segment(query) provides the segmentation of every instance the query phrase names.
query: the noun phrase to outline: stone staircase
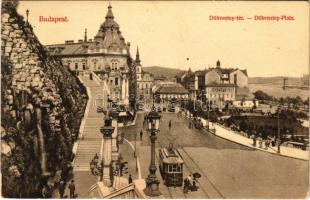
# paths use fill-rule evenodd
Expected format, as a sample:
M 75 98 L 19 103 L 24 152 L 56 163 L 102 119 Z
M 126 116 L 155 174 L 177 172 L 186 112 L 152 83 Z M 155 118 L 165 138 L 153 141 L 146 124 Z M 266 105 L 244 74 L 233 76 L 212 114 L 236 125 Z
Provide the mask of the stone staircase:
M 102 113 L 97 113 L 95 102 L 96 101 L 98 106 L 98 101 L 96 95 L 103 94 L 103 89 L 98 83 L 93 80 L 89 80 L 89 76 L 80 76 L 80 78 L 88 89 L 89 93 L 90 93 L 89 98 L 90 103 L 88 107 L 85 112 L 85 122 L 84 127 L 80 136 L 75 159 L 74 164 L 74 171 L 90 171 L 90 163 L 92 159 L 97 152 L 100 157 L 102 143 L 103 138 L 100 132 L 100 128 L 103 124 L 103 119 L 104 117 Z

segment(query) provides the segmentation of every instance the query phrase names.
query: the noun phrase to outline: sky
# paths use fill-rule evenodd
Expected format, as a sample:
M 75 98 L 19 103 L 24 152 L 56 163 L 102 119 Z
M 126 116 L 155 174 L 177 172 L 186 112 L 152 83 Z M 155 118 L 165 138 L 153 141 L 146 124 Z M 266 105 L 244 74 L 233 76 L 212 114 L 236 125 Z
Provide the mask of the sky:
M 307 2 L 295 2 L 291 1 L 281 2 L 214 1 L 110 1 L 115 19 L 119 25 L 125 40 L 131 42 L 131 54 L 134 56 L 138 45 L 143 66 L 160 66 L 186 70 L 190 67 L 193 71 L 215 66 L 218 59 L 222 62 L 220 66 L 247 69 L 249 77 L 262 76 L 293 76 L 298 77 L 309 73 L 309 6 Z M 88 38 L 92 38 L 97 34 L 100 24 L 104 22 L 109 1 L 21 1 L 17 11 L 26 17 L 25 10 L 29 9 L 29 21 L 32 25 L 37 36 L 42 44 L 57 44 L 62 43 L 66 40 L 76 40 L 84 38 L 84 29 L 87 28 Z M 295 20 L 265 21 L 254 20 L 254 15 L 261 16 L 293 16 Z M 45 22 L 39 22 L 39 16 L 50 17 L 68 17 L 68 22 L 57 23 Z M 243 16 L 245 21 L 209 20 L 210 16 Z M 245 19 L 249 16 L 253 19 Z

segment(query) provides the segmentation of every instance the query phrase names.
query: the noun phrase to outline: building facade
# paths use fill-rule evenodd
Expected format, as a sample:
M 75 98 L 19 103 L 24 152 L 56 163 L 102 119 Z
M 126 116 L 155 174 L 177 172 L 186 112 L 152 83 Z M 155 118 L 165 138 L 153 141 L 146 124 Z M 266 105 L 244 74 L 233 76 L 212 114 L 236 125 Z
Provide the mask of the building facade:
M 189 68 L 187 72 L 183 73 L 181 76 L 177 77 L 177 82 L 181 84 L 183 87 L 189 91 L 189 98 L 192 99 L 197 99 L 198 91 L 198 74 L 196 72 L 192 72 L 190 68 Z
M 135 63 L 136 76 L 137 88 L 137 96 L 139 100 L 143 100 L 142 99 L 146 100 L 150 100 L 152 97 L 152 88 L 154 85 L 154 77 L 151 73 L 144 71 L 142 66 L 141 63 L 139 52 L 139 49 L 137 48 Z
M 236 105 L 239 103 L 233 103 L 234 101 L 238 101 L 242 104 L 243 101 L 251 99 L 251 102 L 254 100 L 250 93 L 248 89 L 248 78 L 246 70 L 241 70 L 237 68 L 222 68 L 220 61 L 217 60 L 216 67 L 206 69 L 193 72 L 190 69 L 177 78 L 178 82 L 184 86 L 188 91 L 189 89 L 191 99 L 198 99 L 204 102 L 208 101 L 208 102 L 212 107 L 223 108 L 228 104 L 232 105 Z M 247 105 L 251 104 L 249 101 Z
M 218 60 L 215 68 L 210 68 L 205 71 L 205 91 L 206 97 L 211 105 L 219 108 L 223 108 L 228 104 L 234 104 L 232 103 L 240 97 L 238 91 L 242 88 L 244 92 L 244 89 L 248 88 L 248 78 L 246 70 L 241 70 L 237 68 L 222 68 L 219 60 Z M 242 95 L 249 95 L 249 91 L 247 94 L 242 93 Z
M 48 49 L 53 56 L 61 59 L 64 65 L 68 66 L 72 70 L 81 72 L 88 71 L 94 72 L 108 85 L 109 91 L 109 98 L 113 101 L 117 101 L 125 104 L 129 104 L 130 85 L 133 85 L 129 82 L 136 81 L 130 75 L 131 66 L 130 47 L 130 43 L 126 43 L 124 38 L 121 33 L 120 27 L 114 19 L 111 5 L 109 5 L 105 20 L 101 25 L 94 39 L 87 39 L 87 31 L 85 28 L 84 40 L 78 40 L 78 43 L 71 40 L 67 41 L 63 44 L 47 45 Z
M 181 84 L 173 82 L 162 82 L 154 86 L 152 90 L 155 95 L 155 98 L 157 103 L 168 104 L 172 101 L 175 101 L 188 100 L 189 96 L 189 91 L 182 86 Z

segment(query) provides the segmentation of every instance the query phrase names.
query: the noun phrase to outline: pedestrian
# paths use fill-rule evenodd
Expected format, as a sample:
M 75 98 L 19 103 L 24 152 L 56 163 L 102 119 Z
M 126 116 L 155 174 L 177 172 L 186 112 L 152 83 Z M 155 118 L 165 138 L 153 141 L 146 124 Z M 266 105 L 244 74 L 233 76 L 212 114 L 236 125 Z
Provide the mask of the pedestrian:
M 259 142 L 259 148 L 262 148 L 263 141 L 261 137 L 258 138 Z
M 187 193 L 188 192 L 189 182 L 188 178 L 186 177 L 184 180 L 184 188 L 183 189 L 184 193 Z
M 130 174 L 129 173 L 128 182 L 130 185 L 133 181 L 131 175 L 132 174 Z
M 268 149 L 270 145 L 270 141 L 268 137 L 266 141 L 266 151 Z
M 192 183 L 193 188 L 192 186 L 192 191 L 197 191 L 196 182 L 197 181 L 193 180 L 193 185 Z
M 171 129 L 171 120 L 169 120 L 169 129 Z
M 69 187 L 70 194 L 70 198 L 74 198 L 75 196 L 75 187 L 74 180 L 72 180 L 68 187 Z
M 253 146 L 256 147 L 256 141 L 257 139 L 256 134 L 253 134 Z
M 94 162 L 96 168 L 99 160 L 99 157 L 97 153 L 96 153 L 94 157 Z
M 143 132 L 141 128 L 140 135 L 140 141 L 142 141 L 143 133 Z
M 65 189 L 65 184 L 63 180 L 61 180 L 59 184 L 59 190 L 60 198 L 63 198 L 64 197 Z
M 94 175 L 95 163 L 93 158 L 90 163 L 90 167 L 92 175 Z
M 189 182 L 189 186 L 193 185 L 192 184 L 192 179 L 193 181 L 191 174 L 189 174 L 189 176 L 187 178 Z

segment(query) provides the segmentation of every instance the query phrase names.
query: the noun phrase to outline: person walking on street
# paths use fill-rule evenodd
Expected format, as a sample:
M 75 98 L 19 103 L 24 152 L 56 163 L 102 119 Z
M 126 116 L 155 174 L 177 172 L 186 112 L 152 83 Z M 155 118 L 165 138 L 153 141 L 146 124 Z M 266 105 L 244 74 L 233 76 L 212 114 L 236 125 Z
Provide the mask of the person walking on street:
M 140 135 L 140 141 L 142 141 L 143 133 L 143 132 L 141 128 Z
M 268 150 L 270 143 L 270 141 L 268 137 L 265 142 L 265 149 Z
M 256 136 L 257 135 L 253 134 L 253 146 L 256 147 Z
M 74 180 L 72 180 L 68 187 L 69 187 L 70 194 L 70 198 L 74 198 L 75 196 L 75 187 Z
M 63 198 L 64 197 L 65 189 L 65 184 L 63 180 L 61 180 L 59 184 L 59 190 L 60 198 Z
M 90 163 L 90 167 L 92 175 L 94 175 L 95 163 L 93 158 Z
M 128 182 L 130 185 L 133 181 L 131 175 L 132 174 L 130 174 L 129 173 Z
M 189 185 L 189 181 L 187 177 L 184 179 L 184 188 L 183 189 L 184 193 L 187 193 L 188 191 Z
M 94 162 L 96 168 L 99 160 L 99 157 L 97 153 L 96 153 L 94 157 Z

